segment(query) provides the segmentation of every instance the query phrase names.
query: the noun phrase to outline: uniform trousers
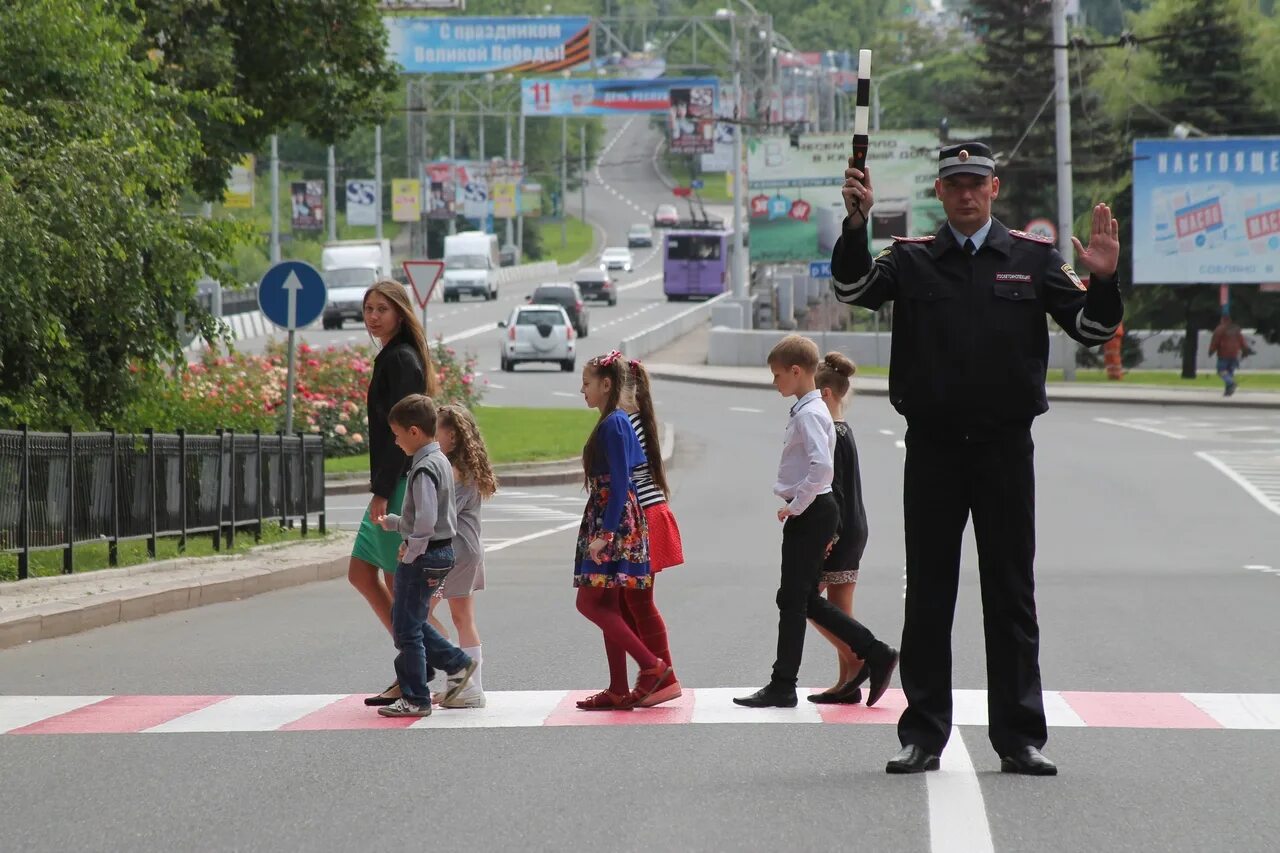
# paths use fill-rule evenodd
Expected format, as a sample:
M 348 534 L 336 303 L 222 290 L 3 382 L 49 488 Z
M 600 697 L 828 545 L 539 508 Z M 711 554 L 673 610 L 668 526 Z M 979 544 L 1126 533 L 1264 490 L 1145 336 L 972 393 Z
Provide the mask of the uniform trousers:
M 899 720 L 898 733 L 902 745 L 915 745 L 932 754 L 941 754 L 952 729 L 952 629 L 957 593 L 963 531 L 972 513 L 978 554 L 987 666 L 989 738 L 998 755 L 1007 756 L 1028 745 L 1043 748 L 1047 734 L 1038 661 L 1039 635 L 1034 596 L 1035 511 L 1034 450 L 1029 421 L 981 430 L 939 430 L 911 422 L 906 435 L 904 494 L 907 585 L 899 676 L 909 705 Z

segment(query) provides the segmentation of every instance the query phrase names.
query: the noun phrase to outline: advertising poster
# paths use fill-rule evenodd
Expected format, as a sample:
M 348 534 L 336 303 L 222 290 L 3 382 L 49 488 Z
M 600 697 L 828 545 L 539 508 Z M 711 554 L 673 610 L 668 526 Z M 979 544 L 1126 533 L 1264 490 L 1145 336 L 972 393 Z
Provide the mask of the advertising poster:
M 631 115 L 647 113 L 672 113 L 672 90 L 701 90 L 700 98 L 706 97 L 706 90 L 710 90 L 710 101 L 713 110 L 719 82 L 713 78 L 662 78 L 653 80 L 617 79 L 577 80 L 555 79 L 525 79 L 521 85 L 522 114 L 526 116 L 566 116 Z M 707 119 L 715 117 L 712 111 Z
M 388 57 L 401 66 L 404 72 L 417 74 L 505 72 L 516 73 L 549 73 L 572 69 L 590 61 L 591 45 L 590 18 L 583 16 L 513 17 L 435 17 L 389 16 L 383 18 L 388 34 Z
M 667 113 L 670 150 L 678 154 L 704 154 L 714 152 L 716 120 L 715 110 L 716 86 L 681 86 L 670 88 L 670 99 L 671 105 Z
M 358 225 L 373 226 L 377 224 L 379 213 L 377 203 L 376 182 L 371 179 L 358 179 L 346 181 L 346 220 L 348 225 Z
M 292 229 L 300 231 L 320 231 L 324 226 L 325 181 L 321 180 L 291 182 L 292 216 Z
M 518 198 L 520 214 L 526 217 L 536 218 L 542 216 L 542 206 L 543 188 L 540 183 L 526 182 L 521 185 Z
M 1211 138 L 1135 140 L 1133 168 L 1133 272 L 1135 284 L 1261 283 L 1280 278 L 1280 137 Z
M 468 219 L 483 221 L 490 213 L 489 181 L 487 163 L 460 161 L 455 164 L 456 189 L 459 213 Z
M 456 182 L 453 163 L 446 161 L 428 163 L 425 167 L 428 191 L 427 200 L 426 218 L 434 220 L 449 220 L 455 217 L 456 203 Z
M 841 231 L 845 212 L 840 190 L 852 140 L 844 133 L 801 135 L 798 147 L 792 147 L 788 137 L 767 137 L 748 141 L 748 197 L 752 260 L 759 262 L 828 260 Z M 868 162 L 874 181 L 877 202 L 871 213 L 871 237 L 873 253 L 889 245 L 893 237 L 933 234 L 946 218 L 932 186 L 937 173 L 938 136 L 933 130 L 904 130 L 871 136 Z M 976 135 L 974 130 L 952 130 L 952 139 Z
M 730 122 L 734 114 L 734 94 L 732 85 L 721 85 L 716 108 L 716 115 L 719 120 L 715 125 L 713 151 L 701 154 L 701 172 L 729 172 L 733 171 L 732 158 L 734 135 L 737 127 Z
M 247 154 L 241 161 L 231 167 L 228 183 L 224 192 L 223 203 L 224 207 L 238 209 L 251 209 L 254 205 L 255 173 L 255 157 Z
M 392 220 L 398 222 L 418 222 L 421 217 L 421 184 L 418 180 L 408 179 L 392 179 Z
M 517 183 L 505 180 L 493 183 L 491 187 L 493 206 L 493 217 L 503 219 L 515 218 L 518 210 L 517 197 Z

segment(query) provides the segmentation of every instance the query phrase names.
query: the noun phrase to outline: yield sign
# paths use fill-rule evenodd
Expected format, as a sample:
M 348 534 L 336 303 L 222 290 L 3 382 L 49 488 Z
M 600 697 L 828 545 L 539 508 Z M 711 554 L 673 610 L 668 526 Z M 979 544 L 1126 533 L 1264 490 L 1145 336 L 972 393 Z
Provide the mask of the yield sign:
M 442 274 L 444 267 L 444 262 L 440 260 L 409 260 L 403 262 L 403 266 L 415 293 L 415 297 L 420 307 L 425 309 L 433 294 L 435 286 Z

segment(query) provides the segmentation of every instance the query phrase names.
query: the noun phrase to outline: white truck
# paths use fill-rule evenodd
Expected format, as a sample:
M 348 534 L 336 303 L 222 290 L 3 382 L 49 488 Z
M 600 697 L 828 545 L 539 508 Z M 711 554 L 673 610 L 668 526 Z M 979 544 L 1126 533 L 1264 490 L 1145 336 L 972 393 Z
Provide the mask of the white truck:
M 487 300 L 496 300 L 498 295 L 498 273 L 500 265 L 498 241 L 495 235 L 474 230 L 445 236 L 444 250 L 443 301 L 459 301 L 463 294 L 478 295 Z
M 367 239 L 326 242 L 321 255 L 321 274 L 327 286 L 327 301 L 322 320 L 324 329 L 340 329 L 346 320 L 362 321 L 363 317 L 363 299 L 368 287 L 380 279 L 392 278 L 390 240 Z

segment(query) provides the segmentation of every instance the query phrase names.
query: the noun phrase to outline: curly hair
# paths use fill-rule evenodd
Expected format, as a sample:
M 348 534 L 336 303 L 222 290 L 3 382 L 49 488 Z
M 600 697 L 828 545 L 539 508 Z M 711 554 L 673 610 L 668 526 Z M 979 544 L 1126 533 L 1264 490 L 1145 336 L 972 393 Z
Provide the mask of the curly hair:
M 450 428 L 455 434 L 455 444 L 448 456 L 451 463 L 459 473 L 464 482 L 474 482 L 482 499 L 489 499 L 498 489 L 498 482 L 488 457 L 487 450 L 475 419 L 471 412 L 461 405 L 447 404 L 438 409 L 438 425 Z

